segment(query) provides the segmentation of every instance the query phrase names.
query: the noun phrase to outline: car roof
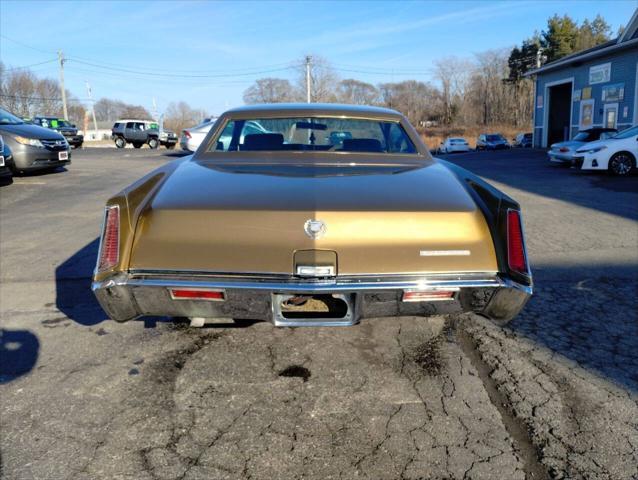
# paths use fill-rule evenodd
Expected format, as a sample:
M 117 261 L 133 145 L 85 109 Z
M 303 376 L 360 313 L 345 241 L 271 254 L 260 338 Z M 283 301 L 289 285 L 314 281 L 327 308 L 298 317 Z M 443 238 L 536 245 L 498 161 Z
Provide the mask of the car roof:
M 158 123 L 157 121 L 151 120 L 131 119 L 120 119 L 113 122 L 116 123 L 134 122 L 147 123 Z
M 580 132 L 594 132 L 598 131 L 603 132 L 615 132 L 618 130 L 614 128 L 600 127 L 594 127 L 592 128 L 587 129 L 583 130 L 580 130 Z
M 386 108 L 358 105 L 315 103 L 280 103 L 278 104 L 267 104 L 251 105 L 239 107 L 229 110 L 224 114 L 233 117 L 243 117 L 251 115 L 257 115 L 269 117 L 286 115 L 317 116 L 325 115 L 328 116 L 339 116 L 343 115 L 352 117 L 367 118 L 371 117 L 376 118 L 385 118 L 395 120 L 399 119 L 403 117 L 398 111 Z

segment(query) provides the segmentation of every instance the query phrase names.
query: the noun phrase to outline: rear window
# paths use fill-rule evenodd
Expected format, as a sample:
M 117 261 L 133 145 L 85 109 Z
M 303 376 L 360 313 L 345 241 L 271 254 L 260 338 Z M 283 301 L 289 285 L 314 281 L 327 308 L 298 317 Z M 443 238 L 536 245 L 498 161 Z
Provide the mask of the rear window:
M 490 141 L 501 141 L 505 139 L 500 135 L 487 135 L 487 140 Z
M 274 118 L 233 120 L 228 122 L 221 133 L 213 141 L 211 150 L 230 152 L 235 151 L 324 151 L 347 152 L 366 152 L 384 154 L 417 154 L 415 146 L 399 122 L 348 118 L 302 117 L 292 117 L 290 118 Z

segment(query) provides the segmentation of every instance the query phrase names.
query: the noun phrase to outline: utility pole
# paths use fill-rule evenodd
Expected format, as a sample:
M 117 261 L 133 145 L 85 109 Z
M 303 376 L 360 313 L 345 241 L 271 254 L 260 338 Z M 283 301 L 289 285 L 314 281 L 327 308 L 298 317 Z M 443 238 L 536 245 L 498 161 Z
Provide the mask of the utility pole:
M 310 72 L 311 60 L 311 56 L 306 56 L 306 81 L 307 99 L 307 103 L 311 103 L 311 79 Z
M 97 140 L 97 129 L 98 131 L 94 108 L 94 104 L 92 98 L 92 93 L 88 79 L 86 82 L 87 93 L 89 101 L 91 105 L 91 110 L 94 127 L 96 140 Z
M 58 56 L 60 67 L 60 84 L 61 94 L 63 105 L 63 115 L 65 120 L 68 120 L 68 116 L 66 96 L 65 88 L 64 83 L 64 63 L 65 61 L 63 52 L 58 50 Z
M 543 49 L 539 47 L 537 51 L 536 58 L 536 68 L 540 68 L 542 65 L 542 59 L 543 59 L 542 55 Z

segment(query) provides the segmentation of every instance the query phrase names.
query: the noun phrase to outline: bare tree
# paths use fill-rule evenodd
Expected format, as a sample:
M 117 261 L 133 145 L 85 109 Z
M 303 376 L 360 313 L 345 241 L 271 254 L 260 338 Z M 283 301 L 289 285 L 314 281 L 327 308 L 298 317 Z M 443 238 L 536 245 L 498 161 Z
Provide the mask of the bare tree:
M 339 82 L 337 86 L 337 98 L 339 102 L 350 104 L 370 105 L 379 103 L 380 99 L 378 90 L 374 85 L 354 79 L 346 79 Z
M 430 84 L 413 80 L 407 80 L 399 83 L 385 83 L 379 85 L 383 104 L 388 107 L 398 110 L 404 114 L 414 125 L 418 125 L 422 122 L 438 117 L 438 113 L 436 109 L 438 93 L 437 89 Z
M 441 85 L 440 94 L 442 117 L 441 119 L 444 124 L 448 125 L 452 124 L 455 120 L 456 115 L 460 112 L 461 107 L 465 100 L 465 95 L 471 73 L 474 68 L 470 61 L 452 56 L 435 61 L 434 66 L 434 75 Z
M 293 101 L 297 99 L 292 86 L 288 80 L 276 78 L 264 78 L 258 80 L 244 92 L 243 98 L 245 103 L 249 104 L 268 103 L 280 103 Z
M 183 101 L 178 102 L 173 102 L 168 105 L 165 114 L 164 124 L 166 128 L 174 130 L 175 132 L 179 132 L 198 123 L 202 114 L 201 110 L 192 109 L 189 104 Z

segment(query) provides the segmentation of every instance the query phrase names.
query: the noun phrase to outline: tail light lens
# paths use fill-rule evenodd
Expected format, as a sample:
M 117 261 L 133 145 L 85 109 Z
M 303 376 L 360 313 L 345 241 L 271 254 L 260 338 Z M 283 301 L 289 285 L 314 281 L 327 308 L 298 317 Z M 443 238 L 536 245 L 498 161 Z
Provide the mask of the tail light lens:
M 225 299 L 223 291 L 219 290 L 195 289 L 169 289 L 171 298 L 175 300 L 194 300 L 217 301 L 222 301 Z
M 458 289 L 453 289 L 449 290 L 439 290 L 403 291 L 402 302 L 413 302 L 436 301 L 454 300 L 454 297 Z
M 507 215 L 507 230 L 508 252 L 508 260 L 509 268 L 514 271 L 525 274 L 528 274 L 528 267 L 525 253 L 521 219 L 519 210 L 508 210 Z
M 111 268 L 117 265 L 119 261 L 119 239 L 120 217 L 120 211 L 119 206 L 107 206 L 105 213 L 104 228 L 101 241 L 98 265 L 98 271 L 103 271 Z
M 190 132 L 186 130 L 185 131 L 184 129 L 183 134 L 186 138 L 192 138 Z

